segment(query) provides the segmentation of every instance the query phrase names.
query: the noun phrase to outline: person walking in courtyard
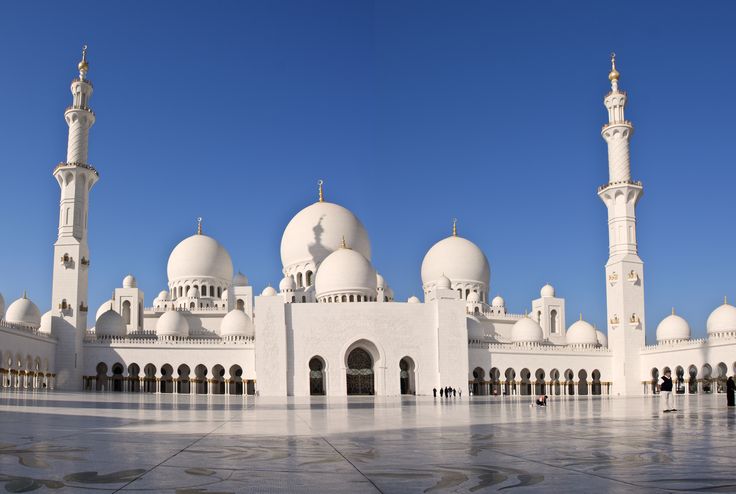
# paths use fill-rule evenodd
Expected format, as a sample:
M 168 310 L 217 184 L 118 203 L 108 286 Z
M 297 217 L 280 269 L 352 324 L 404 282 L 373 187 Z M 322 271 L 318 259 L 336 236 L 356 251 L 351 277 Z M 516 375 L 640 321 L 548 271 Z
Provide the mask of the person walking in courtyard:
M 736 406 L 735 400 L 736 396 L 736 384 L 734 381 L 733 376 L 728 378 L 726 387 L 727 399 L 727 406 L 732 407 Z
M 443 396 L 443 388 L 440 388 L 439 392 L 440 396 L 441 399 Z
M 433 397 L 436 398 L 437 396 L 437 388 L 435 388 L 437 387 L 433 388 Z
M 671 372 L 668 368 L 662 377 L 662 382 L 660 386 L 660 390 L 664 404 L 664 412 L 669 412 L 676 411 L 672 403 L 672 387 L 673 385 L 671 377 Z

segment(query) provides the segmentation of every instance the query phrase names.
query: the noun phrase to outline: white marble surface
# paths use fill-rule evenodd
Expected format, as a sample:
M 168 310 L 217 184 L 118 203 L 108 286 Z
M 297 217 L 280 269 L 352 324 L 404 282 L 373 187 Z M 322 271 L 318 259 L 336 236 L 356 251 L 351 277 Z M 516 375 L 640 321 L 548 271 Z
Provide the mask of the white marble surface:
M 169 492 L 183 494 L 251 492 L 484 492 L 488 491 L 625 492 L 694 490 L 736 492 L 735 467 L 736 411 L 725 408 L 725 395 L 677 396 L 678 413 L 661 414 L 658 398 L 592 398 L 552 400 L 548 409 L 529 408 L 529 398 L 480 397 L 445 400 L 428 398 L 272 399 L 247 397 L 126 394 L 20 393 L 1 391 L 0 400 L 0 489 L 9 492 Z

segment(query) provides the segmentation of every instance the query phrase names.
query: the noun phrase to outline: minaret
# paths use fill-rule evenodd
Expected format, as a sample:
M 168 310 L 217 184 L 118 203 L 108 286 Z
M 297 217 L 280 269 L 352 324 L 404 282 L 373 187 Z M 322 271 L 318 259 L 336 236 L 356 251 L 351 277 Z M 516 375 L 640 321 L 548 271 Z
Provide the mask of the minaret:
M 67 159 L 56 166 L 53 173 L 61 189 L 58 237 L 54 245 L 52 294 L 51 308 L 52 314 L 52 332 L 58 340 L 55 362 L 57 375 L 56 384 L 57 389 L 78 390 L 82 388 L 82 343 L 87 327 L 88 303 L 88 272 L 90 260 L 87 238 L 87 231 L 89 191 L 99 178 L 98 172 L 88 162 L 88 142 L 89 130 L 95 121 L 95 115 L 88 106 L 93 90 L 92 83 L 87 79 L 88 65 L 86 53 L 88 47 L 84 46 L 81 60 L 78 65 L 79 77 L 71 81 L 72 105 L 63 113 L 69 129 Z
M 608 333 L 609 346 L 613 354 L 612 369 L 613 394 L 634 395 L 643 393 L 639 363 L 640 349 L 645 345 L 644 283 L 643 263 L 638 254 L 636 234 L 636 206 L 643 193 L 642 183 L 631 179 L 630 166 L 629 141 L 633 133 L 633 125 L 623 117 L 628 95 L 617 87 L 620 75 L 615 66 L 615 54 L 611 55 L 612 68 L 609 77 L 611 89 L 603 101 L 608 111 L 608 123 L 603 126 L 601 133 L 608 145 L 609 171 L 609 182 L 598 189 L 598 194 L 608 209 L 609 258 L 605 268 L 606 274 Z

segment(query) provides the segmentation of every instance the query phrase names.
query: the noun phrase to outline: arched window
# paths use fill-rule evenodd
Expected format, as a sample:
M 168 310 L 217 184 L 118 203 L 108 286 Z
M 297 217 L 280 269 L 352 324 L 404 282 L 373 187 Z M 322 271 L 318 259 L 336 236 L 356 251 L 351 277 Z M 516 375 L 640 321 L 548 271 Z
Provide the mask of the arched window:
M 466 289 L 465 294 L 465 299 L 467 299 L 467 297 L 468 297 L 470 293 L 470 289 Z
M 352 302 L 354 302 L 354 295 L 350 295 L 349 297 L 349 301 Z
M 306 296 L 302 296 L 302 302 L 305 303 L 306 301 Z
M 550 313 L 550 333 L 557 333 L 557 311 L 553 309 Z
M 342 295 L 341 300 L 343 302 L 347 302 L 347 298 L 346 295 Z
M 245 311 L 244 310 L 244 301 L 241 299 L 237 299 L 236 306 L 237 310 Z
M 217 289 L 217 297 L 222 297 L 222 289 L 223 288 L 219 287 Z
M 297 287 L 301 288 L 303 280 L 302 273 L 298 273 L 297 276 Z
M 122 309 L 122 315 L 125 325 L 129 325 L 131 321 L 131 305 L 130 301 L 125 301 L 123 302 Z
M 306 274 L 306 284 L 307 286 L 311 286 L 312 284 L 312 278 L 313 274 L 312 271 L 307 271 Z
M 310 395 L 325 395 L 324 370 L 324 361 L 319 357 L 314 357 L 309 361 L 310 381 Z
M 213 285 L 209 287 L 209 291 L 210 297 L 214 297 L 215 295 L 215 288 Z

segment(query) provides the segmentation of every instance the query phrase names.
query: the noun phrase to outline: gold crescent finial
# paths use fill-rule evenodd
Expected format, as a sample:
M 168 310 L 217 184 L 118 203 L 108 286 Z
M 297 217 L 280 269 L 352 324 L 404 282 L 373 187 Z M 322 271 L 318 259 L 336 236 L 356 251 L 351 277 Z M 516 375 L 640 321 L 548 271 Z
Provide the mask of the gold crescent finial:
M 672 315 L 675 315 L 675 309 L 676 308 L 672 307 Z
M 202 235 L 202 223 L 203 219 L 202 217 L 198 217 L 197 220 L 197 233 L 198 235 Z
M 457 235 L 457 218 L 453 218 L 453 224 L 452 235 L 456 237 Z
M 724 305 L 727 305 L 728 303 L 727 297 L 728 296 L 724 295 Z
M 78 69 L 80 73 L 80 79 L 84 80 L 89 67 L 87 59 L 87 45 L 85 44 L 82 49 L 82 58 L 78 65 Z
M 321 178 L 320 180 L 318 180 L 319 201 L 320 202 L 324 202 L 323 187 L 324 182 Z
M 618 81 L 619 77 L 620 77 L 620 73 L 617 71 L 615 63 L 616 56 L 615 52 L 611 52 L 611 71 L 609 74 L 609 79 L 611 82 Z
M 347 246 L 344 235 L 343 234 L 341 241 L 341 243 L 340 248 L 345 249 L 347 248 Z
M 580 319 L 578 320 L 582 321 L 583 320 L 583 316 L 581 311 L 580 313 L 580 317 L 579 315 Z

